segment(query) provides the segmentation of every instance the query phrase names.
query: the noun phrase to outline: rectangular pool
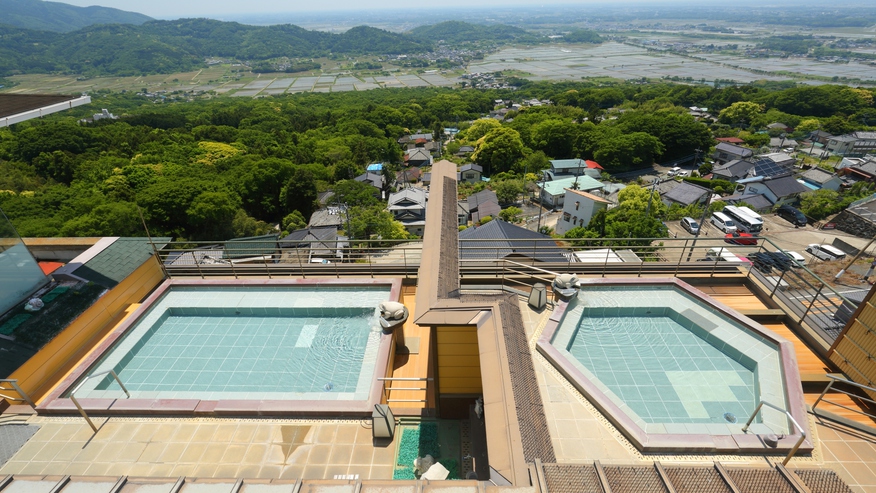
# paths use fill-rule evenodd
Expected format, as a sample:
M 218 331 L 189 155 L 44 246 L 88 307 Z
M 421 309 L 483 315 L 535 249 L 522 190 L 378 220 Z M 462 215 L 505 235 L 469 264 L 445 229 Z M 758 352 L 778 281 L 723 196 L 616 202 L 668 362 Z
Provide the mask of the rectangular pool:
M 264 282 L 166 281 L 128 321 L 116 329 L 76 371 L 71 385 L 67 385 L 52 405 L 65 407 L 74 388 L 78 400 L 100 407 L 104 401 L 112 401 L 110 408 L 140 408 L 147 403 L 151 408 L 165 402 L 177 407 L 224 409 L 282 408 L 303 410 L 301 402 L 335 402 L 339 409 L 370 408 L 373 397 L 381 394 L 377 378 L 385 376 L 391 335 L 384 334 L 379 327 L 377 306 L 380 302 L 398 298 L 400 282 L 346 280 L 342 283 L 320 280 Z M 129 400 L 112 377 L 83 379 L 94 374 L 113 369 L 131 393 Z

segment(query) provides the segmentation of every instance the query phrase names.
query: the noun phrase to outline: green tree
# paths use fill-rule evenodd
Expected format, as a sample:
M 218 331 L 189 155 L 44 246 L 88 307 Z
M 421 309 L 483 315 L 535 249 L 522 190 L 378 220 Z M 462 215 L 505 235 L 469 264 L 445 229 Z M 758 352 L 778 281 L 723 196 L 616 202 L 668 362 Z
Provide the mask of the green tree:
M 472 157 L 474 162 L 484 167 L 485 175 L 510 170 L 514 164 L 522 158 L 524 154 L 523 143 L 518 132 L 508 127 L 499 127 L 490 131 L 477 141 L 476 149 Z
M 349 208 L 349 217 L 350 231 L 347 232 L 351 238 L 360 239 L 366 239 L 379 238 L 385 240 L 396 240 L 405 239 L 409 236 L 401 223 L 395 220 L 390 212 L 386 210 L 381 206 L 371 206 L 369 207 L 357 206 Z
M 839 193 L 835 191 L 824 189 L 803 193 L 800 198 L 800 211 L 807 216 L 817 220 L 822 219 L 839 210 Z
M 291 177 L 281 191 L 281 201 L 284 205 L 287 214 L 297 210 L 308 220 L 314 209 L 316 200 L 318 195 L 315 180 L 313 175 L 307 168 L 297 167 Z
M 510 179 L 506 179 L 498 182 L 492 185 L 494 191 L 500 204 L 508 204 L 515 203 L 518 197 L 523 191 L 522 183 L 518 180 Z
M 500 211 L 499 217 L 504 221 L 511 223 L 515 223 L 520 222 L 523 212 L 519 207 L 511 206 Z
M 88 213 L 66 222 L 60 232 L 61 236 L 80 237 L 125 236 L 146 236 L 136 205 L 130 202 L 112 202 L 98 206 Z
M 303 229 L 307 226 L 307 222 L 303 216 L 300 211 L 296 210 L 284 217 L 281 223 L 281 229 L 287 233 L 296 230 Z
M 492 131 L 502 126 L 497 120 L 490 118 L 483 118 L 474 121 L 468 129 L 460 133 L 460 137 L 468 142 L 474 143 Z
M 273 227 L 267 223 L 256 219 L 250 216 L 242 209 L 238 209 L 231 223 L 232 233 L 234 238 L 248 237 L 265 235 L 272 231 Z
M 764 105 L 750 101 L 738 101 L 723 109 L 719 113 L 719 120 L 724 123 L 735 125 L 750 124 L 758 115 L 764 111 Z
M 594 154 L 596 161 L 609 170 L 615 172 L 641 168 L 651 165 L 657 156 L 661 155 L 664 149 L 663 144 L 655 137 L 643 132 L 635 132 L 633 133 L 620 135 L 606 139 L 600 143 L 598 149 Z
M 186 212 L 189 217 L 189 222 L 193 230 L 193 239 L 210 240 L 227 240 L 233 235 L 232 223 L 240 206 L 240 199 L 227 192 L 203 192 L 195 198 Z
M 375 206 L 380 204 L 380 200 L 375 197 L 375 188 L 367 183 L 354 180 L 343 180 L 338 182 L 332 187 L 334 194 L 332 201 L 345 204 L 350 207 L 354 207 L 358 206 L 365 207 Z

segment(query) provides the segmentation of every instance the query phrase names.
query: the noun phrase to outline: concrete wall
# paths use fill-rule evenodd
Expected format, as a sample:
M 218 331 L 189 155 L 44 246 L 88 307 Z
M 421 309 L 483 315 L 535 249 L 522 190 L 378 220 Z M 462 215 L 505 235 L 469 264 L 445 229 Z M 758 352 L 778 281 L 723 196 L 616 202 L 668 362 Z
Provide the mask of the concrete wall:
M 115 287 L 105 294 L 16 371 L 9 378 L 18 380 L 20 386 L 37 404 L 85 355 L 121 320 L 130 304 L 141 302 L 164 278 L 162 269 L 155 257 L 151 258 Z

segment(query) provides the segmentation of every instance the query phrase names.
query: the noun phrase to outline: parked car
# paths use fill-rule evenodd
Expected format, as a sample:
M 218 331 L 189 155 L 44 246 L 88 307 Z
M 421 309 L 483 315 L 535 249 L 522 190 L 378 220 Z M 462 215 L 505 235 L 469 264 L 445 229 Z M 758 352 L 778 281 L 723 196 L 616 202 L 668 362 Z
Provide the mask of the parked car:
M 676 176 L 681 170 L 681 168 L 676 166 L 676 167 L 671 168 L 667 174 L 669 176 Z
M 785 255 L 793 261 L 791 265 L 794 267 L 800 267 L 805 264 L 806 260 L 805 257 L 798 253 L 793 251 L 781 250 L 776 250 L 776 253 L 781 253 Z
M 684 217 L 680 222 L 682 228 L 686 230 L 693 235 L 698 235 L 700 226 L 696 220 L 690 217 Z
M 845 258 L 846 254 L 837 248 L 830 245 L 818 244 L 810 244 L 806 249 L 807 252 L 812 254 L 815 257 L 825 261 L 838 260 Z
M 807 218 L 800 210 L 788 205 L 781 205 L 776 211 L 776 215 L 777 215 L 787 220 L 796 226 L 805 226 L 807 223 Z
M 727 243 L 739 245 L 757 245 L 757 238 L 749 233 L 736 231 L 731 233 L 726 233 L 724 241 Z

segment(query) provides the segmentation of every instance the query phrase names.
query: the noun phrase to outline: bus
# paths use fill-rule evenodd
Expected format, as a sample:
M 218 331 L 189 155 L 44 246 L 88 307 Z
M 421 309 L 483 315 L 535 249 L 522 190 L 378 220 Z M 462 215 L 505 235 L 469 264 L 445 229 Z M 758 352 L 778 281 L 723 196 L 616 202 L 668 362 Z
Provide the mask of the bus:
M 763 221 L 758 215 L 746 207 L 742 208 L 729 205 L 724 207 L 723 213 L 730 217 L 736 224 L 738 229 L 741 231 L 747 232 L 753 235 L 758 235 L 762 231 Z M 753 214 L 758 217 L 755 217 L 749 214 Z
M 760 221 L 763 222 L 762 216 L 758 214 L 758 213 L 746 206 L 737 206 L 738 209 L 749 216 L 750 217 Z

